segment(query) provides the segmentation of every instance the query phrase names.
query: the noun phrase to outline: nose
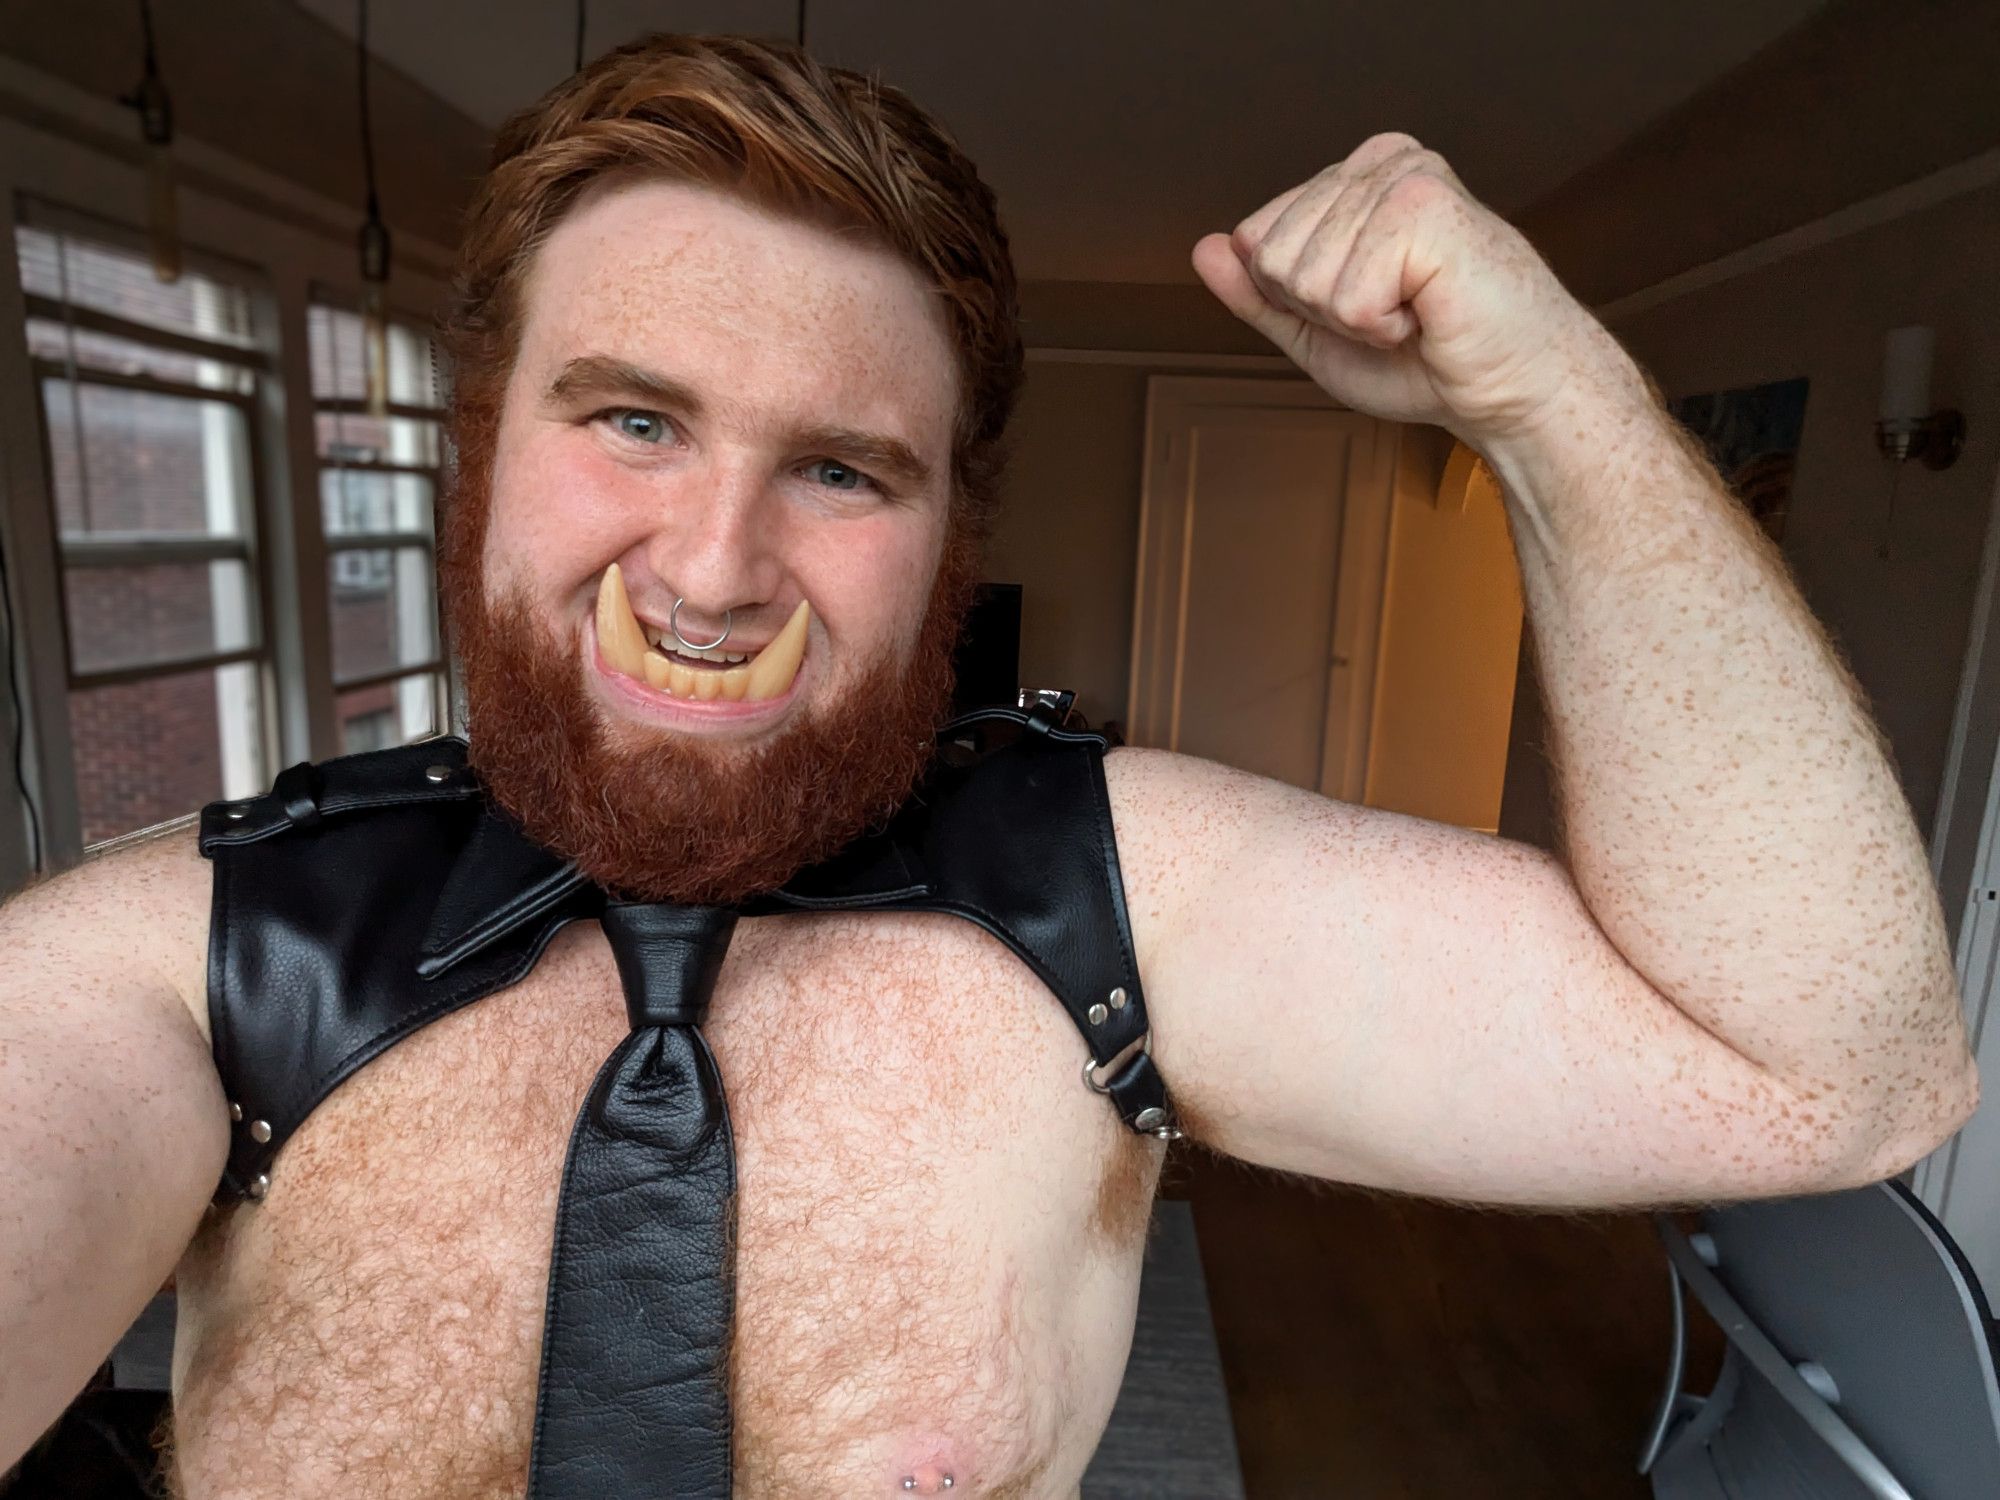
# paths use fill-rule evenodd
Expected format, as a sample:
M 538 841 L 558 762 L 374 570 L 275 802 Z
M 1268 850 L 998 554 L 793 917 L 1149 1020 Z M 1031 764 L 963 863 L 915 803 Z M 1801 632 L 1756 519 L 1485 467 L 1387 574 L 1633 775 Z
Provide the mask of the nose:
M 645 546 L 645 559 L 653 574 L 684 600 L 679 626 L 690 639 L 706 639 L 721 632 L 727 610 L 741 611 L 775 598 L 783 577 L 782 512 L 765 472 L 744 463 L 716 461 L 661 503 L 657 523 Z

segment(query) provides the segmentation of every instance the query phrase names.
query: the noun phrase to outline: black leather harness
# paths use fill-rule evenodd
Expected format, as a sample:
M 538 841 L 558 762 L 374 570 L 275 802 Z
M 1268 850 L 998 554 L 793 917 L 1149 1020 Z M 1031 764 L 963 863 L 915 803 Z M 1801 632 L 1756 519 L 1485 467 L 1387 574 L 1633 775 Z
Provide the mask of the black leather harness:
M 699 1028 L 737 916 L 809 911 L 931 911 L 962 916 L 989 931 L 1027 964 L 1065 1007 L 1087 1044 L 1082 1080 L 1108 1097 L 1129 1129 L 1170 1139 L 1178 1133 L 1162 1077 L 1154 1067 L 1103 774 L 1104 739 L 1059 729 L 1048 711 L 987 710 L 947 725 L 925 782 L 890 824 L 737 910 L 617 903 L 556 855 L 536 845 L 483 796 L 460 740 L 444 739 L 285 770 L 266 796 L 205 808 L 199 845 L 214 867 L 208 986 L 213 1049 L 235 1123 L 219 1200 L 263 1198 L 283 1143 L 344 1079 L 417 1029 L 525 977 L 564 923 L 599 919 L 618 965 L 633 1029 L 598 1075 L 572 1133 L 555 1228 L 529 1494 L 538 1500 L 618 1494 L 729 1496 L 731 1419 L 725 1370 L 733 1305 L 734 1162 L 722 1082 Z

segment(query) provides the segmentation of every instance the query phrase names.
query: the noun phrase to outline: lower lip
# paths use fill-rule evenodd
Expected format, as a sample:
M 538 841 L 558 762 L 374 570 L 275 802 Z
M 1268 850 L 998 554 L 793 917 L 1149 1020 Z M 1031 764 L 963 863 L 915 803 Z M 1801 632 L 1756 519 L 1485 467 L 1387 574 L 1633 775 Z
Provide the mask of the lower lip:
M 587 621 L 585 645 L 594 674 L 620 703 L 640 710 L 649 718 L 681 727 L 722 729 L 750 726 L 781 717 L 790 707 L 812 662 L 809 652 L 791 686 L 778 697 L 761 700 L 694 699 L 675 696 L 634 679 L 610 666 L 601 652 L 593 621 Z

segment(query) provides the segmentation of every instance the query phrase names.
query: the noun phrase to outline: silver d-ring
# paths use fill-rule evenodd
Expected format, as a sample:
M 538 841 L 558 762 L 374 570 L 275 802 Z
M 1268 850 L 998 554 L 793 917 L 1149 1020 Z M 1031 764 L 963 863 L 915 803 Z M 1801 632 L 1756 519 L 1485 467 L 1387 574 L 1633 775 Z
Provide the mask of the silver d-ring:
M 1150 1031 L 1142 1034 L 1107 1061 L 1100 1063 L 1093 1058 L 1087 1058 L 1082 1071 L 1083 1082 L 1094 1092 L 1108 1095 L 1111 1091 L 1107 1084 L 1099 1082 L 1097 1076 L 1099 1072 L 1112 1073 L 1126 1065 L 1137 1056 L 1149 1054 Z
M 677 629 L 678 614 L 684 603 L 684 599 L 678 595 L 670 613 L 670 631 L 681 646 L 692 651 L 702 651 L 718 648 L 728 637 L 732 628 L 733 611 L 725 608 L 725 624 L 722 633 L 713 641 L 706 643 L 696 643 L 689 640 Z

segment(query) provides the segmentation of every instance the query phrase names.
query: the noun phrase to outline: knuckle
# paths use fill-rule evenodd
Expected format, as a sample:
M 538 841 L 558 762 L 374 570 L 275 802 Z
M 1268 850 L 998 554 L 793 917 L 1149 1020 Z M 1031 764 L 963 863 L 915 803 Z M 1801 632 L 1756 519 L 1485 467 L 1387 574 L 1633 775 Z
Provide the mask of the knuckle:
M 1420 171 L 1401 178 L 1388 189 L 1384 198 L 1385 205 L 1406 212 L 1420 212 L 1432 209 L 1453 197 L 1453 190 L 1448 182 L 1437 176 Z
M 1248 268 L 1254 280 L 1267 284 L 1281 282 L 1290 270 L 1290 255 L 1275 246 L 1267 239 L 1252 252 Z
M 1366 290 L 1357 286 L 1345 285 L 1335 289 L 1327 301 L 1327 311 L 1337 323 L 1346 328 L 1358 328 L 1372 321 L 1375 312 L 1373 299 Z

